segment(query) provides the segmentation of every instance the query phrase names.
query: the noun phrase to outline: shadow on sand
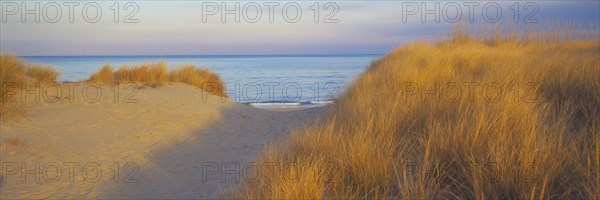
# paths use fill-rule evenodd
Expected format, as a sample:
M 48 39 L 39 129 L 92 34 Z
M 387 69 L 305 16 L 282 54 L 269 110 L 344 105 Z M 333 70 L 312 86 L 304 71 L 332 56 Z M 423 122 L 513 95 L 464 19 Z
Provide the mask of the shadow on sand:
M 229 193 L 230 188 L 247 180 L 247 170 L 266 144 L 287 135 L 294 128 L 312 123 L 316 118 L 324 113 L 327 107 L 321 107 L 282 112 L 259 109 L 246 105 L 234 104 L 219 110 L 221 118 L 208 122 L 203 122 L 208 126 L 195 130 L 173 143 L 154 151 L 146 163 L 137 163 L 139 169 L 132 180 L 138 183 L 120 183 L 108 182 L 98 185 L 99 198 L 106 198 L 165 199 L 181 199 L 218 198 Z M 124 175 L 132 170 L 124 170 Z

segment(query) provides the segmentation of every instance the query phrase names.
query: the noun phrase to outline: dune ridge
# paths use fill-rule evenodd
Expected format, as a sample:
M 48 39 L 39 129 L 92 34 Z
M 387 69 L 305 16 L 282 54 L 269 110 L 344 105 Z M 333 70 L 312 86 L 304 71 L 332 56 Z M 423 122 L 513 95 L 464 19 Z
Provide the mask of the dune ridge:
M 436 198 L 479 199 L 596 199 L 600 194 L 600 59 L 600 39 L 567 39 L 563 34 L 545 34 L 546 38 L 516 39 L 515 34 L 485 38 L 469 35 L 468 31 L 457 31 L 451 39 L 433 43 L 420 42 L 402 46 L 371 65 L 348 89 L 327 117 L 313 125 L 292 132 L 289 137 L 268 147 L 257 162 L 279 164 L 272 168 L 260 168 L 258 173 L 267 175 L 257 182 L 245 183 L 232 198 L 251 199 L 428 199 Z M 286 179 L 290 174 L 296 175 L 294 179 Z

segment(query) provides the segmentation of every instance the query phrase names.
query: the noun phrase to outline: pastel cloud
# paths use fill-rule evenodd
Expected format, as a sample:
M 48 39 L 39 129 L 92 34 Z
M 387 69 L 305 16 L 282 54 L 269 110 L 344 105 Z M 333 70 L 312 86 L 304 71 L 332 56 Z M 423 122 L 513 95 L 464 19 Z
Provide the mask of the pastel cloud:
M 113 22 L 114 11 L 110 9 L 114 2 L 98 2 L 102 9 L 102 19 L 96 23 L 87 23 L 81 15 L 83 3 L 75 10 L 74 23 L 69 23 L 64 6 L 62 12 L 62 19 L 56 23 L 47 23 L 42 19 L 40 23 L 33 22 L 33 15 L 29 15 L 26 23 L 20 22 L 20 15 L 6 15 L 3 9 L 2 18 L 8 22 L 1 24 L 0 50 L 14 52 L 24 55 L 127 55 L 210 54 L 310 54 L 333 53 L 383 53 L 390 50 L 399 44 L 424 38 L 442 36 L 447 34 L 452 25 L 443 20 L 439 23 L 433 22 L 433 16 L 427 15 L 427 22 L 422 24 L 420 15 L 413 15 L 403 21 L 403 3 L 414 4 L 410 2 L 376 1 L 343 1 L 334 3 L 340 9 L 332 18 L 339 19 L 339 23 L 323 23 L 323 19 L 332 11 L 333 5 L 327 10 L 323 9 L 326 2 L 319 2 L 319 23 L 314 23 L 314 2 L 299 1 L 298 5 L 303 9 L 302 16 L 297 23 L 287 23 L 280 9 L 289 2 L 280 2 L 274 14 L 274 23 L 269 23 L 267 7 L 258 2 L 262 6 L 261 19 L 255 23 L 249 23 L 241 18 L 240 23 L 234 23 L 234 15 L 226 15 L 227 23 L 222 23 L 220 14 L 209 15 L 204 23 L 202 2 L 180 1 L 169 2 L 163 1 L 149 1 L 135 2 L 139 9 L 135 16 L 139 23 L 123 23 L 122 19 L 132 10 L 123 10 L 124 2 L 120 3 L 119 23 Z M 541 1 L 536 3 L 540 10 L 534 15 L 542 21 L 548 18 L 566 20 L 575 20 L 585 25 L 598 24 L 600 16 L 597 9 L 600 5 L 598 1 L 584 1 L 552 2 Z M 509 8 L 514 2 L 500 2 L 504 17 L 512 14 Z M 245 15 L 250 19 L 257 14 L 254 8 L 249 7 Z M 231 9 L 236 3 L 229 1 L 225 4 Z M 249 2 L 239 1 L 241 8 Z M 481 9 L 475 9 L 477 15 L 481 15 Z M 289 18 L 293 18 L 295 14 L 292 9 Z M 436 2 L 427 1 L 428 6 Z M 448 2 L 440 1 L 444 6 Z M 528 14 L 523 10 L 521 15 Z M 460 6 L 465 2 L 457 2 Z M 422 2 L 415 2 L 418 6 Z M 463 6 L 463 13 L 467 11 Z M 449 12 L 453 16 L 457 13 Z M 220 6 L 221 1 L 215 4 Z

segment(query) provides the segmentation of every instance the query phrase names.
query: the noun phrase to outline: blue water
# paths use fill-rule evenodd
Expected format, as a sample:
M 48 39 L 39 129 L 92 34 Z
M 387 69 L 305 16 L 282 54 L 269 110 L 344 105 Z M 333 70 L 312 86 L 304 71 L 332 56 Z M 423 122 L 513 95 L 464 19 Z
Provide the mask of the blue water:
M 112 64 L 115 68 L 125 65 L 132 65 L 163 60 L 168 64 L 171 70 L 185 64 L 195 64 L 200 67 L 208 68 L 220 75 L 225 82 L 229 97 L 241 103 L 249 103 L 258 107 L 289 107 L 322 105 L 334 101 L 343 91 L 373 60 L 378 59 L 382 55 L 311 55 L 267 56 L 263 55 L 255 56 L 246 55 L 242 56 L 37 56 L 23 57 L 28 61 L 48 64 L 62 72 L 61 81 L 79 81 L 86 80 L 90 75 L 104 64 Z

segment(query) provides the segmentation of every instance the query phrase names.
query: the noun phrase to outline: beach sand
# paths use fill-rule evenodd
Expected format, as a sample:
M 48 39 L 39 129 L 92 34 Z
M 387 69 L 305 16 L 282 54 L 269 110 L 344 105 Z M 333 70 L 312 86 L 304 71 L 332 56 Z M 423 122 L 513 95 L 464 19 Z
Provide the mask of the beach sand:
M 326 108 L 264 110 L 236 103 L 228 98 L 224 103 L 220 97 L 208 95 L 204 101 L 205 92 L 195 87 L 182 84 L 169 84 L 155 88 L 147 87 L 132 94 L 133 88 L 121 86 L 115 103 L 115 89 L 107 86 L 101 86 L 102 95 L 97 102 L 89 102 L 97 93 L 94 87 L 88 87 L 86 95 L 81 92 L 84 86 L 67 85 L 63 85 L 63 94 L 57 103 L 44 102 L 45 93 L 39 97 L 42 102 L 30 104 L 24 117 L 2 121 L 0 128 L 0 153 L 2 165 L 2 182 L 0 186 L 0 199 L 24 198 L 28 199 L 51 198 L 109 198 L 161 199 L 168 198 L 216 198 L 228 193 L 236 184 L 258 177 L 247 174 L 251 163 L 266 144 L 286 135 L 293 128 L 309 124 L 325 112 Z M 72 93 L 68 93 L 67 87 L 72 87 Z

